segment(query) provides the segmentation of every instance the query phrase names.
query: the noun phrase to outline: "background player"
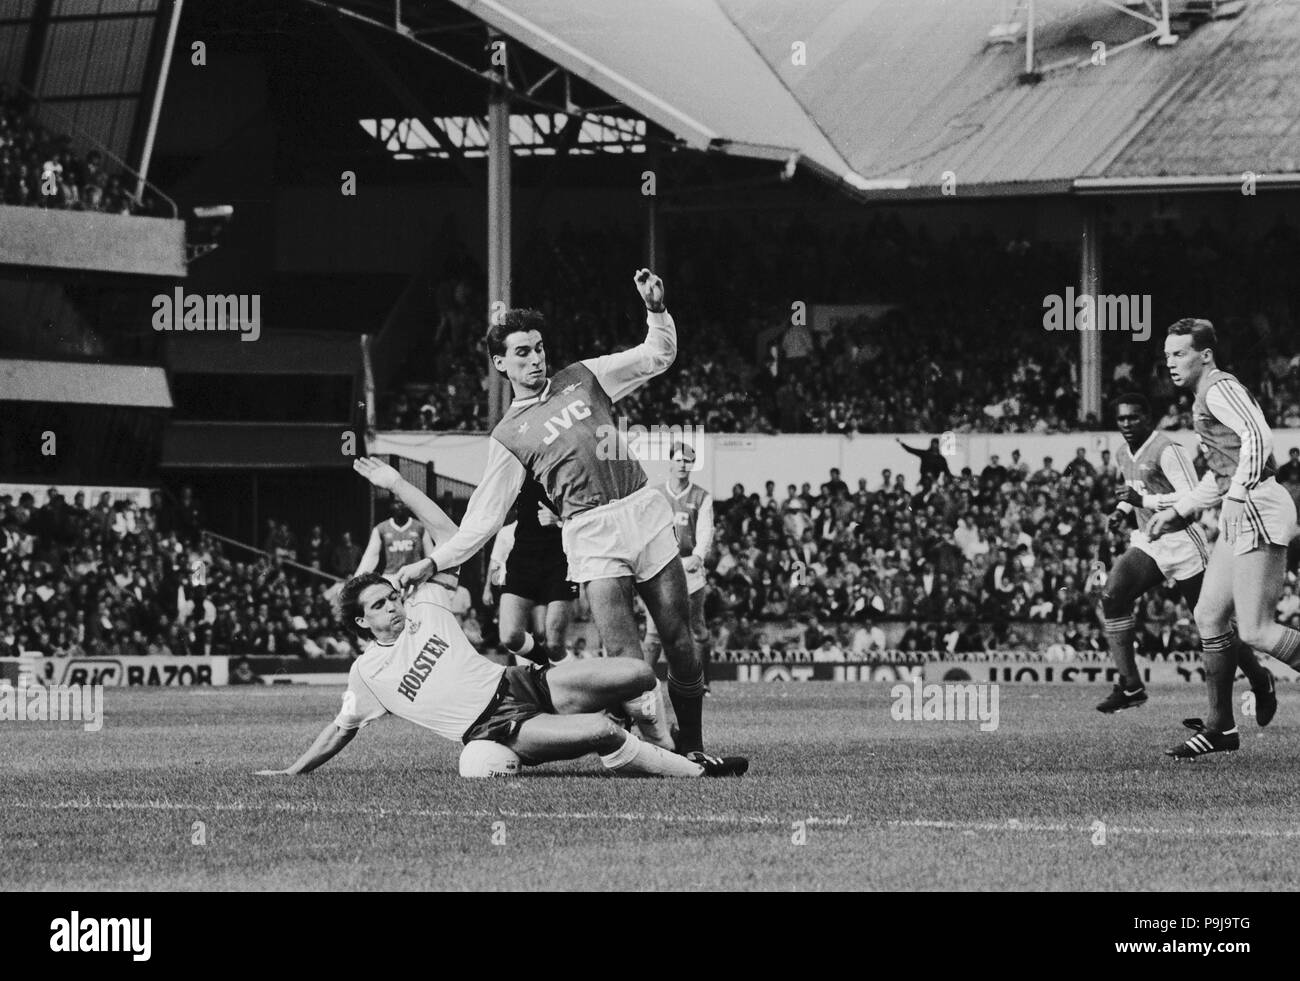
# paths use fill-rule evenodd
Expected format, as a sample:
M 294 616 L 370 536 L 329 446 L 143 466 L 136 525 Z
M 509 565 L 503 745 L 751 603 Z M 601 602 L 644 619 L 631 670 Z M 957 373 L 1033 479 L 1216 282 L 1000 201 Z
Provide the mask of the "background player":
M 540 663 L 561 660 L 565 654 L 565 639 L 579 587 L 567 578 L 568 563 L 564 550 L 559 519 L 539 484 L 529 476 L 525 481 L 514 506 L 517 516 L 508 550 L 501 558 L 494 544 L 493 561 L 504 563 L 504 578 L 500 592 L 499 627 L 501 644 L 512 654 Z M 485 588 L 484 601 L 490 603 L 492 599 L 489 589 Z M 506 532 L 503 527 L 498 539 Z
M 709 635 L 704 615 L 705 581 L 704 561 L 712 545 L 714 530 L 712 497 L 706 490 L 689 479 L 697 457 L 695 448 L 678 441 L 670 450 L 670 478 L 659 489 L 673 509 L 679 554 L 686 578 L 690 615 L 690 633 L 700 658 L 707 692 L 709 657 Z M 658 661 L 663 645 L 653 618 L 648 618 L 645 645 L 646 660 L 652 666 Z
M 1296 508 L 1289 494 L 1276 482 L 1271 433 L 1255 399 L 1234 376 L 1217 367 L 1218 336 L 1209 320 L 1184 318 L 1168 328 L 1164 354 L 1174 385 L 1194 390 L 1193 423 L 1209 468 L 1199 484 L 1189 491 L 1155 496 L 1143 502 L 1161 509 L 1150 521 L 1147 534 L 1154 540 L 1185 517 L 1222 499 L 1218 539 L 1210 557 L 1194 616 L 1201 639 L 1210 704 L 1209 714 L 1197 735 L 1165 752 L 1180 759 L 1239 748 L 1240 742 L 1233 715 L 1232 688 L 1236 662 L 1231 618 L 1234 613 L 1241 641 L 1300 670 L 1300 632 L 1274 622 L 1274 613 L 1284 585 L 1287 546 L 1295 534 Z
M 588 359 L 566 367 L 548 379 L 543 317 L 537 311 L 511 310 L 489 329 L 487 343 L 495 367 L 510 379 L 516 399 L 491 434 L 485 475 L 469 502 L 460 532 L 433 552 L 436 568 L 457 565 L 473 554 L 500 528 L 527 474 L 533 474 L 560 512 L 570 580 L 586 584 L 593 617 L 611 656 L 643 657 L 633 601 L 638 593 L 657 624 L 668 661 L 668 687 L 679 725 L 678 749 L 694 758 L 703 753 L 702 720 L 703 672 L 689 629 L 689 609 L 684 572 L 679 560 L 672 512 L 620 435 L 613 405 L 673 364 L 677 349 L 675 323 L 665 309 L 663 281 L 644 268 L 633 277 L 646 307 L 648 330 L 644 342 L 624 352 Z
M 432 554 L 434 546 L 429 531 L 413 518 L 409 509 L 399 498 L 393 497 L 389 504 L 390 517 L 376 525 L 372 530 L 365 550 L 354 575 L 376 571 L 385 575 L 391 575 L 404 566 Z
M 1114 562 L 1102 593 L 1103 623 L 1110 654 L 1121 675 L 1111 694 L 1096 707 L 1100 712 L 1111 713 L 1143 704 L 1149 699 L 1137 668 L 1134 653 L 1136 626 L 1134 610 L 1138 597 L 1172 577 L 1181 596 L 1194 611 L 1198 601 L 1209 552 L 1203 532 L 1193 519 L 1173 523 L 1157 541 L 1151 541 L 1144 532 L 1154 512 L 1144 504 L 1145 497 L 1190 492 L 1196 483 L 1194 469 L 1184 450 L 1164 433 L 1152 430 L 1148 401 L 1141 394 L 1129 393 L 1116 399 L 1116 425 L 1124 441 L 1115 459 L 1125 483 L 1120 489 L 1118 506 L 1111 516 L 1112 529 L 1130 525 L 1136 519 L 1128 549 Z M 1267 726 L 1278 708 L 1273 677 L 1248 646 L 1238 641 L 1235 648 L 1237 663 L 1249 679 L 1256 696 L 1257 724 Z
M 455 741 L 491 740 L 509 747 L 527 764 L 574 759 L 595 751 L 607 768 L 623 774 L 673 777 L 740 776 L 749 766 L 743 758 L 691 760 L 641 741 L 634 733 L 625 731 L 609 715 L 623 703 L 655 688 L 654 672 L 642 662 L 627 660 L 572 661 L 554 668 L 502 667 L 479 654 L 466 638 L 449 607 L 452 585 L 446 572 L 437 572 L 433 582 L 424 582 L 434 571 L 428 559 L 401 568 L 394 577 L 397 585 L 371 572 L 350 579 L 341 592 L 339 611 L 369 643 L 352 666 L 341 711 L 297 761 L 285 769 L 259 771 L 259 775 L 293 775 L 311 771 L 337 754 L 369 723 L 391 713 Z M 456 527 L 436 505 L 384 463 L 362 458 L 353 467 L 375 485 L 393 490 L 434 527 L 452 530 Z M 409 601 L 402 602 L 401 587 L 417 586 Z

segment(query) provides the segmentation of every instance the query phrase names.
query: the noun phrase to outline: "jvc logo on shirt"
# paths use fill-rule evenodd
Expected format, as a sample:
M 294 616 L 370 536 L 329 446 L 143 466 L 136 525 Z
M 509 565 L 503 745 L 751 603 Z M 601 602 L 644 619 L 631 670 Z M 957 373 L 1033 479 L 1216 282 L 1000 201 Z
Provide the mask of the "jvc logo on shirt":
M 560 433 L 556 427 L 566 430 L 570 429 L 575 421 L 587 418 L 591 415 L 591 411 L 582 400 L 575 400 L 565 406 L 558 416 L 552 416 L 544 423 L 548 434 L 542 443 L 548 446 L 558 438 Z
M 436 636 L 432 636 L 412 663 L 411 667 L 404 676 L 397 691 L 413 703 L 420 689 L 439 659 L 449 646 L 447 642 Z
M 151 918 L 117 918 L 95 917 L 80 918 L 78 911 L 73 910 L 68 918 L 57 918 L 51 921 L 50 949 L 55 952 L 131 952 L 135 961 L 149 961 L 151 954 Z

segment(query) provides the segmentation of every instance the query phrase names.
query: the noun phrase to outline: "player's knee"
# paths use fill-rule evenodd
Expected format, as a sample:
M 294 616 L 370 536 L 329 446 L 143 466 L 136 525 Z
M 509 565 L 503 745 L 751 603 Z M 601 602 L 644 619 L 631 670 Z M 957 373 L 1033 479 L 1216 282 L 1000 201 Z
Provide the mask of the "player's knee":
M 1227 630 L 1228 626 L 1227 620 L 1222 616 L 1221 611 L 1208 608 L 1199 602 L 1193 612 L 1193 616 L 1198 632 L 1202 638 L 1220 634 Z M 1238 627 L 1244 641 L 1245 639 L 1244 632 Z
M 630 667 L 629 678 L 629 686 L 637 694 L 653 689 L 657 683 L 657 677 L 652 667 L 643 660 L 629 662 Z
M 501 633 L 501 643 L 512 650 L 517 650 L 523 645 L 526 632 L 523 627 L 503 630 Z
M 1108 581 L 1101 592 L 1101 603 L 1104 616 L 1109 619 L 1120 618 L 1134 611 L 1134 598 L 1129 595 L 1129 591 L 1112 582 Z

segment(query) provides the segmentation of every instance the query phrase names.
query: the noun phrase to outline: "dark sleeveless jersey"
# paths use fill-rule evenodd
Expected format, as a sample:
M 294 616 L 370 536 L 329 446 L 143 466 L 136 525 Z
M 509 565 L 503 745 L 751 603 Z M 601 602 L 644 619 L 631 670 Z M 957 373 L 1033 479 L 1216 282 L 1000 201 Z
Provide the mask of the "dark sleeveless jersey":
M 390 518 L 378 526 L 379 535 L 381 540 L 383 565 L 379 572 L 386 575 L 393 573 L 405 565 L 418 560 L 423 557 L 421 541 L 423 534 L 423 526 L 413 518 L 407 520 L 405 528 L 398 528 Z

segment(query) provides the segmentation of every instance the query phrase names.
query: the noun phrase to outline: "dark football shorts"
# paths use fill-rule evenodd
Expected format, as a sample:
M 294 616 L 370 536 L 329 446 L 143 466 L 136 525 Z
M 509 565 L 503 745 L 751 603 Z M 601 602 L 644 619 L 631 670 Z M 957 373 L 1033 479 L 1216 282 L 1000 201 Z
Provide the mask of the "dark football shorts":
M 496 693 L 482 714 L 466 731 L 462 740 L 466 744 L 474 740 L 489 740 L 508 745 L 518 733 L 524 722 L 540 714 L 555 714 L 546 675 L 550 668 L 537 669 L 530 666 L 513 666 L 506 668 Z
M 539 551 L 512 551 L 506 562 L 506 574 L 502 592 L 519 596 L 536 604 L 575 600 L 578 595 L 578 585 L 567 579 L 568 564 L 563 549 Z

